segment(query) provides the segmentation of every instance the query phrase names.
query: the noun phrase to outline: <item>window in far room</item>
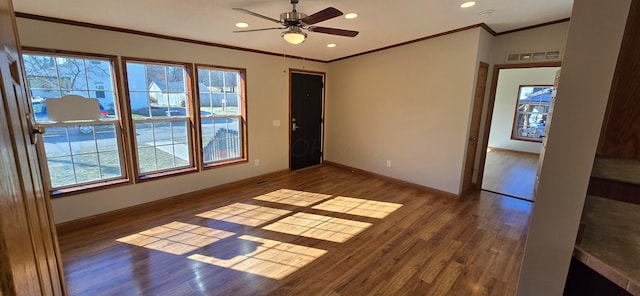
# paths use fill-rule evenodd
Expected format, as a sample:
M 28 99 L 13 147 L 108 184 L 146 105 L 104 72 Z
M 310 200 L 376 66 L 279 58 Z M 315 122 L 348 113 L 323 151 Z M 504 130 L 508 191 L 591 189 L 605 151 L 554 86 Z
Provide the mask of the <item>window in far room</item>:
M 511 138 L 515 140 L 523 140 L 528 141 L 541 142 L 545 134 L 545 130 L 550 110 L 553 86 L 547 85 L 521 85 L 519 88 L 514 119 L 514 123 Z

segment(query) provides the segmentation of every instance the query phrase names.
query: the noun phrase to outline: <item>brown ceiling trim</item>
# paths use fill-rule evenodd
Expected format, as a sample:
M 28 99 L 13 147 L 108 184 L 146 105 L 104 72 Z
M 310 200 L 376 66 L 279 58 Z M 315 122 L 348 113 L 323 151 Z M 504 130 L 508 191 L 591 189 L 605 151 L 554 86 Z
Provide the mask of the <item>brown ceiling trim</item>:
M 493 36 L 496 36 L 497 34 L 492 28 L 485 23 L 480 23 L 479 25 Z
M 400 43 L 380 48 L 348 56 L 328 61 L 329 63 L 359 56 L 376 52 L 393 48 L 410 44 L 427 40 L 464 31 L 477 28 L 481 28 L 486 30 L 491 34 L 495 36 L 496 32 L 487 25 L 483 23 L 473 25 L 452 30 L 420 38 Z
M 249 52 L 289 58 L 298 59 L 323 63 L 328 63 L 328 61 L 289 55 L 258 50 L 210 42 L 185 38 L 164 35 L 116 27 L 83 22 L 64 19 L 38 15 L 19 12 L 15 12 L 15 16 L 21 18 L 43 21 L 90 28 L 132 34 L 169 40 L 195 44 L 222 48 Z
M 562 19 L 549 22 L 539 24 L 520 28 L 506 31 L 494 34 L 494 36 L 498 36 L 513 33 L 531 29 L 542 27 L 555 24 L 562 23 L 570 21 L 570 18 L 566 18 Z

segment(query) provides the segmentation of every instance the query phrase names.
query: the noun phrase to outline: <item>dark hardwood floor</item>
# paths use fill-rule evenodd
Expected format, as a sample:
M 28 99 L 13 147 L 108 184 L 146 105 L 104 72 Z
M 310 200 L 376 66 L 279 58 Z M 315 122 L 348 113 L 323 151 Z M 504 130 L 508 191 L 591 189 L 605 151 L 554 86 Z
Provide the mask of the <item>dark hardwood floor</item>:
M 535 200 L 534 188 L 537 166 L 539 155 L 514 151 L 493 149 L 486 155 L 484 175 L 482 183 L 482 189 L 502 194 L 530 200 Z
M 178 199 L 111 215 L 112 219 L 86 225 L 83 229 L 61 232 L 59 236 L 67 283 L 71 295 L 514 295 L 516 287 L 532 205 L 527 202 L 480 191 L 460 202 L 332 166 L 322 166 L 273 178 L 259 185 L 253 183 L 211 194 Z

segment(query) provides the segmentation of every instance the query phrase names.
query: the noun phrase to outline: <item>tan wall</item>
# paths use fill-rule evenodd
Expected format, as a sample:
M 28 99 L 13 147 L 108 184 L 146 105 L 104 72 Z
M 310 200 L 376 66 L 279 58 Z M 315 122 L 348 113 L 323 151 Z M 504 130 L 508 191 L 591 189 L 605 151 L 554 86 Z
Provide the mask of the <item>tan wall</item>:
M 462 32 L 331 63 L 328 81 L 325 159 L 331 161 L 456 194 L 459 193 L 476 72 L 480 28 Z M 392 167 L 385 166 L 387 159 L 391 161 Z
M 561 68 L 557 67 L 545 67 L 542 68 L 502 69 L 499 74 L 492 120 L 491 125 L 491 131 L 489 139 L 489 146 L 504 149 L 534 153 L 540 153 L 541 143 L 511 139 L 511 135 L 514 121 L 514 115 L 516 106 L 519 87 L 521 85 L 553 85 L 556 71 Z
M 285 60 L 281 57 L 186 43 L 142 36 L 38 21 L 18 18 L 18 29 L 22 45 L 56 49 L 124 56 L 199 63 L 245 68 L 247 69 L 247 87 L 249 142 L 250 163 L 237 165 L 132 185 L 80 194 L 62 198 L 57 198 L 52 201 L 56 223 L 63 222 L 131 206 L 242 179 L 288 168 L 288 68 L 306 69 L 327 72 L 328 64 L 296 60 Z M 272 120 L 280 120 L 283 124 L 279 127 L 273 127 Z M 260 166 L 256 167 L 253 160 L 260 158 Z
M 535 203 L 535 208 L 532 215 L 517 295 L 562 295 L 568 269 L 573 250 L 604 114 L 609 95 L 621 41 L 631 0 L 615 1 L 584 0 L 575 1 L 555 106 Z

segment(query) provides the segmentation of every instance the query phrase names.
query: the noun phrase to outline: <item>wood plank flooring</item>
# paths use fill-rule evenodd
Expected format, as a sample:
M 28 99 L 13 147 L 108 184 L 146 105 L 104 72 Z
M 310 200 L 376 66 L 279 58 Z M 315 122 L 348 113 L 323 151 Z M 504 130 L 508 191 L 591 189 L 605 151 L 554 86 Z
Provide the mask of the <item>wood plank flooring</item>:
M 124 212 L 109 221 L 88 224 L 86 228 L 63 233 L 59 237 L 67 283 L 71 295 L 514 295 L 516 287 L 532 205 L 527 202 L 480 191 L 460 201 L 438 196 L 333 166 L 321 166 L 274 178 L 263 184 L 250 184 L 212 194 Z
M 507 195 L 531 200 L 535 200 L 534 188 L 537 165 L 539 156 L 533 154 L 504 150 L 492 150 L 487 153 L 483 180 L 482 183 L 482 189 Z

